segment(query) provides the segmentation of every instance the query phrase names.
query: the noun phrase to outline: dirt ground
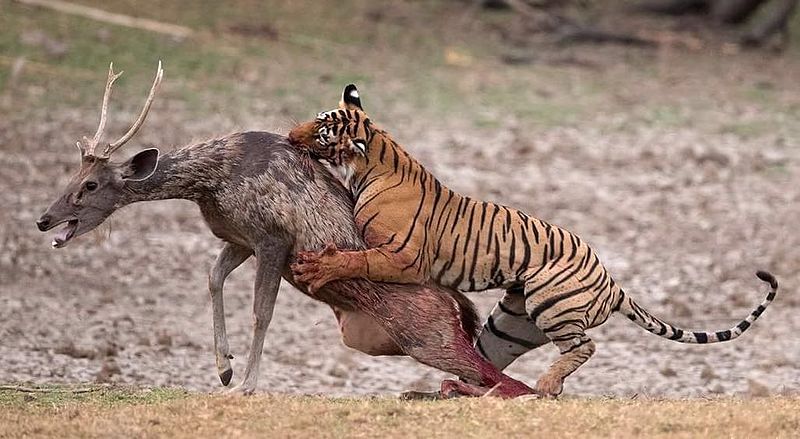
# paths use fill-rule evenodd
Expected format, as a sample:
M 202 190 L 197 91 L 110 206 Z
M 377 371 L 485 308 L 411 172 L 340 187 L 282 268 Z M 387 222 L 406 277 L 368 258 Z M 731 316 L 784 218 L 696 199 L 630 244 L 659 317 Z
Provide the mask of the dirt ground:
M 711 39 L 698 49 L 673 44 L 656 50 L 595 46 L 562 47 L 508 38 L 493 20 L 455 8 L 437 12 L 440 26 L 426 26 L 428 44 L 399 39 L 398 48 L 374 26 L 356 28 L 374 40 L 355 40 L 356 49 L 339 48 L 347 66 L 317 67 L 336 57 L 295 38 L 249 36 L 218 43 L 203 35 L 197 49 L 243 59 L 234 70 L 210 70 L 199 78 L 192 64 L 166 60 L 165 86 L 141 135 L 127 150 L 156 144 L 163 149 L 246 128 L 286 132 L 293 119 L 301 120 L 335 105 L 342 83 L 359 80 L 367 110 L 448 186 L 470 195 L 509 204 L 578 233 L 596 249 L 619 284 L 656 315 L 689 329 L 727 329 L 763 300 L 765 286 L 753 276 L 758 269 L 773 271 L 781 285 L 776 301 L 748 333 L 735 342 L 704 346 L 681 345 L 650 335 L 619 316 L 590 333 L 597 343 L 597 354 L 567 381 L 565 392 L 573 395 L 668 396 L 797 394 L 800 390 L 800 299 L 795 289 L 800 279 L 800 87 L 800 51 L 726 53 L 724 43 Z M 222 390 L 214 366 L 210 307 L 205 276 L 221 246 L 205 227 L 195 206 L 185 201 L 150 202 L 121 209 L 101 232 L 80 238 L 61 251 L 49 249 L 50 235 L 38 233 L 33 223 L 59 192 L 79 163 L 74 141 L 95 131 L 105 64 L 115 51 L 123 52 L 138 34 L 116 36 L 83 67 L 70 58 L 83 49 L 79 40 L 69 41 L 68 55 L 49 55 L 17 29 L 1 31 L 0 96 L 0 375 L 1 382 L 67 383 L 104 381 L 147 386 L 178 386 L 207 393 Z M 260 391 L 334 395 L 389 394 L 408 389 L 434 389 L 445 375 L 404 358 L 373 358 L 342 346 L 331 311 L 284 284 L 265 345 Z M 250 310 L 253 267 L 248 264 L 230 276 L 224 298 L 236 380 L 243 372 L 251 322 Z M 135 115 L 152 71 L 151 61 L 121 54 L 135 79 L 120 83 L 109 131 L 120 133 Z M 46 13 L 3 2 L 10 15 L 50 38 L 77 38 L 68 31 L 86 22 L 50 17 Z M 508 372 L 531 384 L 558 354 L 551 345 L 525 355 Z M 469 295 L 486 315 L 500 294 L 495 291 Z M 237 45 L 270 45 L 269 60 L 234 51 Z M 397 2 L 396 17 L 414 17 L 416 3 Z M 526 64 L 508 62 L 507 53 L 533 54 Z M 421 50 L 435 54 L 435 62 L 416 63 Z M 189 51 L 188 43 L 167 43 L 171 51 Z M 376 19 L 362 1 L 355 12 Z M 202 81 L 213 77 L 225 86 L 219 89 Z M 19 56 L 26 60 L 19 73 L 13 73 Z M 108 6 L 124 14 L 127 2 Z M 311 50 L 310 61 L 296 54 Z

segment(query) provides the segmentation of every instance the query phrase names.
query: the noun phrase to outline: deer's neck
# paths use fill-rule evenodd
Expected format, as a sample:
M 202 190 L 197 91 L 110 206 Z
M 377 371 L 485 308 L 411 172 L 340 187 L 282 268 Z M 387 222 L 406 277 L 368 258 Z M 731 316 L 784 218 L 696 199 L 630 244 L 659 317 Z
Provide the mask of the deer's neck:
M 211 196 L 224 185 L 230 166 L 231 159 L 226 153 L 224 146 L 212 141 L 204 144 L 194 145 L 175 150 L 161 155 L 155 173 L 144 181 L 136 182 L 130 182 L 127 186 L 128 192 L 127 203 L 142 201 L 173 199 L 185 199 L 198 202 Z

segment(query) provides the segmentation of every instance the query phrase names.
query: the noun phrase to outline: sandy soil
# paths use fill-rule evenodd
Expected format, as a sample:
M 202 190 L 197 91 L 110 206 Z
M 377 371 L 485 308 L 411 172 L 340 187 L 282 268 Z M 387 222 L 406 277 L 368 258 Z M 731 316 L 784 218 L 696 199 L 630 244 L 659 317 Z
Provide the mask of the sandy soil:
M 563 66 L 578 94 L 587 77 L 624 78 L 641 64 L 670 65 L 670 70 L 594 94 L 595 101 L 609 103 L 581 114 L 578 123 L 537 125 L 509 118 L 488 129 L 476 127 L 459 112 L 433 121 L 415 113 L 413 106 L 372 100 L 383 124 L 448 185 L 462 192 L 512 205 L 574 231 L 593 244 L 621 286 L 657 315 L 688 328 L 723 329 L 745 316 L 763 297 L 764 286 L 753 275 L 758 268 L 774 271 L 782 286 L 775 303 L 745 336 L 732 343 L 709 346 L 684 346 L 649 335 L 619 316 L 591 333 L 599 345 L 596 356 L 567 381 L 567 394 L 688 396 L 715 394 L 767 394 L 800 392 L 800 301 L 796 293 L 800 264 L 800 150 L 796 128 L 800 100 L 796 82 L 800 70 L 797 62 L 745 54 L 737 63 L 758 72 L 748 77 L 727 69 L 725 59 L 706 61 L 697 67 L 684 51 L 626 62 L 613 50 L 587 48 L 575 53 L 593 67 Z M 220 246 L 201 221 L 197 208 L 188 202 L 170 201 L 134 205 L 117 213 L 103 233 L 84 237 L 59 252 L 49 249 L 50 237 L 37 232 L 34 222 L 76 168 L 75 138 L 95 129 L 94 101 L 82 109 L 20 113 L 5 108 L 0 128 L 0 382 L 115 382 L 149 386 L 170 385 L 201 391 L 221 390 L 215 371 L 206 272 Z M 261 391 L 338 394 L 387 393 L 435 387 L 444 374 L 402 358 L 372 358 L 342 346 L 330 309 L 283 285 L 265 349 L 260 380 Z M 237 112 L 196 117 L 174 96 L 155 109 L 138 145 L 177 144 L 239 128 L 271 129 L 287 126 L 280 115 Z M 233 273 L 226 287 L 226 306 L 236 379 L 243 371 L 249 337 L 252 265 Z M 549 345 L 525 356 L 510 368 L 510 374 L 532 383 L 556 356 L 555 348 Z M 777 98 L 776 107 L 754 106 L 738 98 L 736 84 L 767 80 Z M 647 105 L 662 100 L 680 109 L 676 120 L 652 122 Z M 778 128 L 743 134 L 724 129 L 727 123 L 767 119 Z M 486 314 L 500 295 L 497 291 L 470 295 Z M 704 96 L 713 102 L 699 110 L 691 104 Z M 564 90 L 544 88 L 549 97 Z M 490 79 L 494 65 L 482 71 Z

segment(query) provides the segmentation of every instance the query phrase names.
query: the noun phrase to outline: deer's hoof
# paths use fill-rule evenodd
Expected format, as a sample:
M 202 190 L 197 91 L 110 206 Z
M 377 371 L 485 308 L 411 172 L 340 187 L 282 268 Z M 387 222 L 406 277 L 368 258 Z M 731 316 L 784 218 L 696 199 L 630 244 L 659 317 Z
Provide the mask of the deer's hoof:
M 230 383 L 232 379 L 233 374 L 233 370 L 229 368 L 229 369 L 226 370 L 220 373 L 219 376 L 220 380 L 223 385 L 224 386 L 228 386 Z
M 225 394 L 231 396 L 247 396 L 255 394 L 255 386 L 250 385 L 243 383 L 238 385 L 225 391 Z

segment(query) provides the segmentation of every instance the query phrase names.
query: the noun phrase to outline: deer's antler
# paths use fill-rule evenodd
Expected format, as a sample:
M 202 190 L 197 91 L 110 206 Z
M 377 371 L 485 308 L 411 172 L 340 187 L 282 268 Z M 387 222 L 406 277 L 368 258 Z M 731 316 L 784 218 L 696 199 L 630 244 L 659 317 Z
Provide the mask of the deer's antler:
M 142 110 L 139 116 L 135 122 L 126 133 L 121 138 L 114 142 L 107 145 L 103 153 L 107 157 L 126 143 L 135 135 L 142 125 L 148 113 L 156 92 L 161 82 L 163 75 L 163 70 L 161 65 L 161 61 L 159 61 L 157 71 L 149 93 Z
M 113 83 L 123 72 L 113 73 L 113 62 L 109 68 L 109 72 L 102 105 L 100 122 L 95 136 L 90 140 L 84 137 L 85 146 L 78 142 L 78 146 L 81 151 L 82 155 L 108 158 L 114 152 L 130 140 L 143 125 L 163 76 L 163 70 L 161 64 L 159 60 L 157 71 L 151 88 L 142 110 L 138 118 L 126 133 L 120 138 L 114 142 L 107 144 L 99 154 L 96 153 L 96 149 L 99 144 L 105 128 L 107 113 L 107 109 Z
M 81 141 L 77 144 L 83 155 L 91 156 L 95 155 L 95 150 L 103 134 L 103 133 L 107 119 L 107 111 L 113 83 L 117 79 L 121 76 L 123 72 L 115 74 L 113 70 L 113 62 L 110 63 L 107 82 L 105 88 L 101 110 L 100 120 L 97 131 L 91 140 L 84 136 L 82 145 Z

